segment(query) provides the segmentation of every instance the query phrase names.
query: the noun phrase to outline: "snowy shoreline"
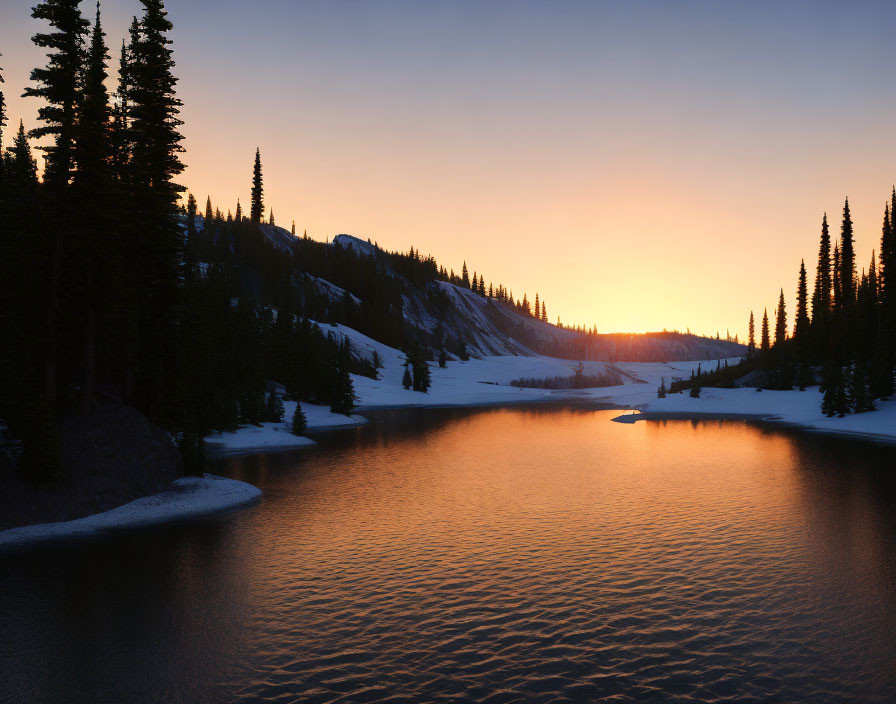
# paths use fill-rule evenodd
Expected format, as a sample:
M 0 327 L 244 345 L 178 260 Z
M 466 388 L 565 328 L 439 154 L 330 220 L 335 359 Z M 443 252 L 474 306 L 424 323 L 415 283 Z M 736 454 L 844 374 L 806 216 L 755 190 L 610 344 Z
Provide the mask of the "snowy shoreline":
M 117 531 L 158 525 L 204 517 L 237 509 L 257 501 L 262 494 L 258 488 L 240 481 L 207 474 L 202 477 L 183 477 L 175 481 L 163 492 L 138 499 L 107 511 L 64 522 L 35 524 L 8 529 L 0 532 L 0 552 L 61 540 L 94 537 Z
M 699 362 L 647 363 L 614 363 L 617 367 L 638 381 L 618 386 L 586 389 L 553 390 L 511 387 L 510 380 L 522 377 L 544 378 L 570 371 L 575 362 L 547 357 L 487 357 L 464 362 L 450 361 L 445 369 L 432 365 L 432 386 L 427 394 L 402 388 L 400 353 L 375 343 L 387 366 L 379 380 L 353 376 L 360 412 L 429 408 L 475 408 L 559 404 L 634 411 L 614 418 L 619 423 L 656 420 L 748 420 L 877 442 L 896 443 L 896 400 L 879 402 L 877 411 L 840 418 L 823 416 L 820 409 L 821 396 L 815 387 L 802 391 L 704 388 L 699 399 L 685 394 L 669 394 L 661 400 L 655 395 L 661 379 L 686 378 Z M 110 531 L 188 519 L 234 509 L 257 500 L 262 492 L 255 487 L 238 481 L 207 475 L 179 479 L 162 493 L 145 497 L 111 510 L 67 522 L 23 526 L 0 532 L 0 550 L 56 539 L 94 536 Z M 284 422 L 242 427 L 235 431 L 206 437 L 210 458 L 292 450 L 317 445 L 311 437 L 293 435 L 289 429 L 296 402 L 285 402 Z M 308 421 L 307 434 L 361 427 L 369 422 L 366 417 L 334 414 L 325 407 L 301 403 Z M 586 373 L 600 373 L 606 362 L 585 362 Z

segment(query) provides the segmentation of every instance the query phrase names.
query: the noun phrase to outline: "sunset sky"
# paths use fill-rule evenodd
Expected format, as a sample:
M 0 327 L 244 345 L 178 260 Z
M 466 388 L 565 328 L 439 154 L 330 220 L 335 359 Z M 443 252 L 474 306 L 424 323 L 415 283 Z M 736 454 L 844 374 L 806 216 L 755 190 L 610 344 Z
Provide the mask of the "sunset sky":
M 861 267 L 879 243 L 883 205 L 896 178 L 896 3 L 874 2 L 405 2 L 169 0 L 188 168 L 182 180 L 203 205 L 207 194 L 223 210 L 248 201 L 254 149 L 261 147 L 267 199 L 278 221 L 322 240 L 343 232 L 374 240 L 387 249 L 418 248 L 459 272 L 462 262 L 518 295 L 544 296 L 551 321 L 598 326 L 600 332 L 671 329 L 744 334 L 750 309 L 773 308 L 782 284 L 791 314 L 800 256 L 813 273 L 821 214 L 827 210 L 837 233 L 844 195 L 850 196 Z M 10 117 L 5 142 L 20 118 L 33 128 L 38 101 L 19 98 L 30 71 L 44 59 L 28 38 L 42 26 L 29 17 L 33 0 L 4 0 L 0 6 L 0 50 Z M 114 58 L 137 0 L 106 0 L 102 11 Z M 92 18 L 92 2 L 81 5 Z

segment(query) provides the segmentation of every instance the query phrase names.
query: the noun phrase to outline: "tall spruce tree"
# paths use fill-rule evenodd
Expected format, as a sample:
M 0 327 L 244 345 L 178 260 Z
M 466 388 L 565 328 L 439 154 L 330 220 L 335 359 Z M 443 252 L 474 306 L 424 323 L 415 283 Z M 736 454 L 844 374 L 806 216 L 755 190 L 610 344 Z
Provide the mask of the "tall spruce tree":
M 40 98 L 44 102 L 38 110 L 38 118 L 42 124 L 30 131 L 30 136 L 39 138 L 50 137 L 53 141 L 39 148 L 45 152 L 44 184 L 48 190 L 47 202 L 52 244 L 49 256 L 49 284 L 47 291 L 44 373 L 44 396 L 54 414 L 57 388 L 57 351 L 59 302 L 65 246 L 71 206 L 68 188 L 73 168 L 76 114 L 80 84 L 85 58 L 84 41 L 89 25 L 79 10 L 79 0 L 46 0 L 33 8 L 32 17 L 47 22 L 54 31 L 35 34 L 32 39 L 37 46 L 48 49 L 46 66 L 33 69 L 30 78 L 35 85 L 26 88 L 23 96 Z
M 177 220 L 179 193 L 184 189 L 175 180 L 183 171 L 179 112 L 182 104 L 175 92 L 177 80 L 173 74 L 174 63 L 168 33 L 173 29 L 162 0 L 140 0 L 145 10 L 131 40 L 129 74 L 129 114 L 133 148 L 131 172 L 133 185 L 132 206 L 135 229 L 135 256 L 141 260 L 140 276 L 136 282 L 136 296 L 140 344 L 135 393 L 146 415 L 168 428 L 177 423 L 177 412 L 170 389 L 176 382 L 174 360 L 177 355 L 177 318 L 181 289 L 180 262 L 182 258 L 183 240 Z
M 761 329 L 761 350 L 766 353 L 770 348 L 769 321 L 767 312 L 767 308 L 764 311 Z
M 748 356 L 752 356 L 756 352 L 755 331 L 755 324 L 753 311 L 751 310 L 748 325 Z
M 74 167 L 72 182 L 72 201 L 78 205 L 72 214 L 72 245 L 68 256 L 71 272 L 66 278 L 68 295 L 79 299 L 78 324 L 82 329 L 81 410 L 85 415 L 92 412 L 96 382 L 98 347 L 105 351 L 104 335 L 107 319 L 105 313 L 109 300 L 111 279 L 116 273 L 109 270 L 110 246 L 115 240 L 116 220 L 113 213 L 114 194 L 113 153 L 111 108 L 106 87 L 108 54 L 101 22 L 100 8 L 97 2 L 96 16 L 78 104 L 75 128 Z
M 260 149 L 257 147 L 254 162 L 251 195 L 251 202 L 250 215 L 252 223 L 256 225 L 260 224 L 262 220 L 264 207 L 263 200 L 263 188 L 262 169 L 260 153 Z
M 840 281 L 841 305 L 844 310 L 850 310 L 855 303 L 856 295 L 856 273 L 853 226 L 850 213 L 848 197 L 844 205 L 841 232 L 840 255 Z
M 776 310 L 775 337 L 775 347 L 782 347 L 787 338 L 786 305 L 783 290 L 781 288 L 778 305 Z
M 831 243 L 826 213 L 823 216 L 815 284 L 812 302 L 812 315 L 814 320 L 818 320 L 831 309 Z

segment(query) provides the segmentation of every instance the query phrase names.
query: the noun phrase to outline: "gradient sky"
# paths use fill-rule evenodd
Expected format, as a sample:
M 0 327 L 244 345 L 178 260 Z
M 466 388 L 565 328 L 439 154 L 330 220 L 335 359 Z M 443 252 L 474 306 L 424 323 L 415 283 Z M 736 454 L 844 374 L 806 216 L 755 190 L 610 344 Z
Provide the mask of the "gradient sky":
M 546 299 L 550 319 L 598 326 L 601 332 L 671 329 L 744 334 L 750 309 L 773 308 L 782 284 L 791 310 L 800 257 L 814 270 L 819 223 L 826 209 L 838 231 L 844 195 L 850 196 L 861 266 L 878 245 L 883 205 L 896 178 L 893 148 L 896 117 L 896 2 L 524 2 L 424 2 L 169 0 L 187 150 L 184 182 L 204 205 L 206 194 L 224 210 L 248 199 L 254 149 L 262 148 L 267 199 L 281 225 L 295 224 L 318 240 L 343 232 L 374 240 L 388 249 L 418 248 L 459 271 L 461 263 L 534 299 L 536 291 Z M 43 54 L 28 41 L 40 25 L 29 17 L 33 0 L 4 0 L 0 6 L 0 48 L 12 121 L 34 125 L 37 101 L 17 98 Z M 109 43 L 117 47 L 137 0 L 106 0 L 103 5 Z

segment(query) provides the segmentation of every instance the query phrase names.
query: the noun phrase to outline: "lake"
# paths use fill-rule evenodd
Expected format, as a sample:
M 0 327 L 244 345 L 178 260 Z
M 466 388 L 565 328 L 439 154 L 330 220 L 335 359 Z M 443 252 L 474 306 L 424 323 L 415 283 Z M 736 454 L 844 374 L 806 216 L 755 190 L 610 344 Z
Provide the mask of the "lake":
M 223 516 L 0 558 L 0 702 L 814 702 L 896 702 L 896 448 L 736 421 L 610 423 L 618 411 L 546 408 L 378 412 L 369 426 L 320 435 L 318 448 L 214 461 L 210 471 L 254 483 L 265 492 L 259 505 Z

